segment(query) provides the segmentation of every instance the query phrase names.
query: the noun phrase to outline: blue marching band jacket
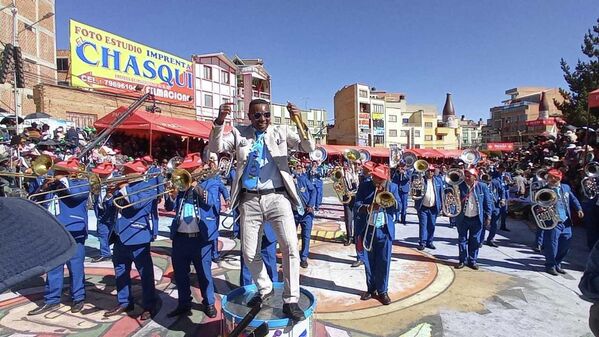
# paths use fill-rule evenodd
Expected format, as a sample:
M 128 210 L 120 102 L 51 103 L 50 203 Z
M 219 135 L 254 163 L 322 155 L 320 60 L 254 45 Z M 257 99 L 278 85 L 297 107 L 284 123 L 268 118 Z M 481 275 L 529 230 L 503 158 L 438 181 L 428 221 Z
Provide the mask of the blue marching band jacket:
M 205 181 L 185 191 L 180 191 L 177 196 L 175 201 L 165 202 L 165 209 L 168 211 L 176 210 L 176 215 L 172 222 L 170 230 L 171 239 L 175 237 L 180 223 L 181 214 L 185 200 L 193 204 L 196 220 L 198 225 L 200 238 L 204 241 L 211 241 L 217 239 L 218 235 L 218 210 L 206 197 L 207 193 L 201 185 L 207 181 Z M 170 197 L 166 199 L 169 201 Z
M 305 173 L 296 176 L 296 182 L 298 193 L 302 202 L 304 208 L 310 207 L 314 208 L 316 201 L 316 188 L 309 178 L 307 174 Z
M 375 195 L 375 183 L 370 179 L 362 182 L 358 188 L 355 199 L 354 208 L 355 214 L 355 231 L 357 236 L 363 236 L 366 231 L 368 223 L 369 213 L 364 213 L 359 211 L 362 206 L 369 207 L 373 203 Z M 397 207 L 393 206 L 385 209 L 384 211 L 386 216 L 385 221 L 385 228 L 390 240 L 395 240 L 395 230 L 394 217 L 397 211 Z M 398 190 L 397 185 L 389 183 L 388 186 L 388 191 L 392 193 L 397 201 Z
M 479 181 L 477 181 L 473 190 L 474 195 L 477 202 L 478 210 L 478 217 L 481 223 L 484 224 L 484 221 L 491 218 L 491 214 L 493 209 L 491 196 L 490 195 L 489 190 L 486 184 Z M 469 186 L 464 182 L 459 185 L 460 194 L 460 198 L 462 210 L 456 218 L 458 223 L 462 222 L 464 218 L 464 213 L 466 201 L 469 191 Z
M 156 183 L 151 179 L 148 181 L 141 181 L 133 182 L 128 185 L 122 190 L 118 190 L 114 195 L 115 198 L 125 195 L 127 200 L 124 204 L 130 203 L 132 206 L 119 211 L 115 225 L 112 230 L 119 238 L 124 245 L 133 245 L 149 243 L 154 240 L 158 233 L 158 224 L 153 218 L 153 204 L 157 193 L 157 189 L 148 188 Z

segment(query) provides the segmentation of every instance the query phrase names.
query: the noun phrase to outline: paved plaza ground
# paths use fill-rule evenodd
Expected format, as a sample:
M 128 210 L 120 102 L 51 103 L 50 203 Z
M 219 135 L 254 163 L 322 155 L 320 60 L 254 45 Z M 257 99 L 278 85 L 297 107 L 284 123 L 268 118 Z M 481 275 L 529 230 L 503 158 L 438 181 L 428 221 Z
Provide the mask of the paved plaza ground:
M 360 293 L 365 290 L 364 267 L 353 268 L 349 265 L 356 259 L 353 246 L 346 247 L 340 243 L 344 233 L 342 209 L 329 186 L 325 185 L 325 202 L 315 221 L 309 268 L 301 270 L 301 285 L 316 295 L 318 304 L 314 319 L 314 335 L 331 337 L 354 336 L 582 336 L 592 336 L 587 324 L 589 303 L 582 300 L 577 286 L 583 271 L 588 252 L 584 230 L 575 227 L 573 247 L 564 266 L 568 274 L 555 277 L 544 273 L 543 257 L 530 249 L 534 236 L 533 228 L 524 222 L 509 218 L 508 225 L 512 232 L 498 231 L 497 242 L 500 248 L 482 247 L 479 256 L 480 270 L 454 269 L 458 254 L 456 229 L 448 227 L 448 218 L 439 218 L 435 234 L 437 250 L 416 251 L 418 236 L 417 219 L 413 208 L 409 209 L 408 224 L 396 226 L 396 241 L 393 248 L 389 292 L 392 304 L 384 307 L 377 300 L 359 301 Z M 103 318 L 102 313 L 116 304 L 113 267 L 111 262 L 86 263 L 87 305 L 81 314 L 70 314 L 66 287 L 61 309 L 50 314 L 30 317 L 25 314 L 43 300 L 43 277 L 38 277 L 0 295 L 0 336 L 218 336 L 221 332 L 221 315 L 212 320 L 204 316 L 198 303 L 191 316 L 177 319 L 165 317 L 176 305 L 177 290 L 172 281 L 173 271 L 170 261 L 171 243 L 167 236 L 171 218 L 163 216 L 160 223 L 161 237 L 152 246 L 156 283 L 161 302 L 160 312 L 152 321 L 142 322 L 136 318 L 141 312 L 140 306 L 129 316 Z M 239 241 L 226 237 L 227 231 L 223 228 L 219 246 L 224 258 L 220 263 L 212 265 L 217 293 L 224 296 L 239 285 Z M 92 233 L 86 247 L 89 258 L 98 254 L 98 242 Z M 136 300 L 140 302 L 141 290 L 138 278 L 134 286 Z M 195 303 L 202 302 L 199 290 L 194 288 Z M 90 229 L 95 229 L 95 219 L 90 212 Z

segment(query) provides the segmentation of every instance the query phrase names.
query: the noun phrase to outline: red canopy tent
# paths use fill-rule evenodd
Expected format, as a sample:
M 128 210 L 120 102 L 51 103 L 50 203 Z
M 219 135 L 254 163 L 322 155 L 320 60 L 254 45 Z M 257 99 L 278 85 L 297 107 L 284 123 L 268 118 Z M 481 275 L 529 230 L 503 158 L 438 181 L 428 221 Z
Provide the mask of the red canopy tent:
M 588 99 L 588 104 L 589 108 L 599 108 L 599 89 L 590 92 L 589 94 Z

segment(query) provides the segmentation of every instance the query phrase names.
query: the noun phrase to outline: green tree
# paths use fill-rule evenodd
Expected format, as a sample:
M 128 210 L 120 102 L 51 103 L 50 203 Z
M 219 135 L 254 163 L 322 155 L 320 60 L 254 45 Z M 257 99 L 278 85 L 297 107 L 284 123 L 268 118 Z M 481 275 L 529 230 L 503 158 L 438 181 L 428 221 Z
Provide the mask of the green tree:
M 581 47 L 582 52 L 589 60 L 586 62 L 579 59 L 573 71 L 563 58 L 560 60 L 561 68 L 564 73 L 564 78 L 569 87 L 569 91 L 560 88 L 560 93 L 565 100 L 563 103 L 553 100 L 556 107 L 561 110 L 567 122 L 576 126 L 583 126 L 589 124 L 596 127 L 599 123 L 599 110 L 595 110 L 591 111 L 590 120 L 587 110 L 589 92 L 599 88 L 599 17 L 596 25 L 585 34 L 583 43 Z

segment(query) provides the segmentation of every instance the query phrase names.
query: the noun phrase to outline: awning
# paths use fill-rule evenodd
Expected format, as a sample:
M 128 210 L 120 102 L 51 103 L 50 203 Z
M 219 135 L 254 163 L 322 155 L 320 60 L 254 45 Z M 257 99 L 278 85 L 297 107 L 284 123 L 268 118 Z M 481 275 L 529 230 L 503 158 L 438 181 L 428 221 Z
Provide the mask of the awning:
M 208 139 L 210 131 L 212 127 L 212 123 L 203 121 L 173 117 L 169 117 L 158 114 L 137 110 L 119 126 L 116 130 L 126 131 L 125 130 L 163 133 L 198 138 Z M 94 123 L 94 127 L 98 129 L 103 129 L 109 127 L 121 113 L 127 110 L 127 107 L 122 106 L 98 120 Z
M 588 99 L 588 104 L 589 108 L 599 108 L 599 89 L 590 92 L 589 94 Z
M 316 145 L 316 147 L 322 147 L 327 151 L 327 155 L 342 155 L 345 150 L 348 149 L 366 150 L 370 153 L 371 157 L 381 157 L 385 158 L 389 157 L 389 148 L 381 147 L 354 146 L 342 145 Z
M 415 154 L 420 158 L 443 158 L 446 156 L 439 150 L 433 149 L 411 148 L 413 149 L 408 149 L 404 150 L 404 152 L 409 151 L 409 152 L 413 152 Z

